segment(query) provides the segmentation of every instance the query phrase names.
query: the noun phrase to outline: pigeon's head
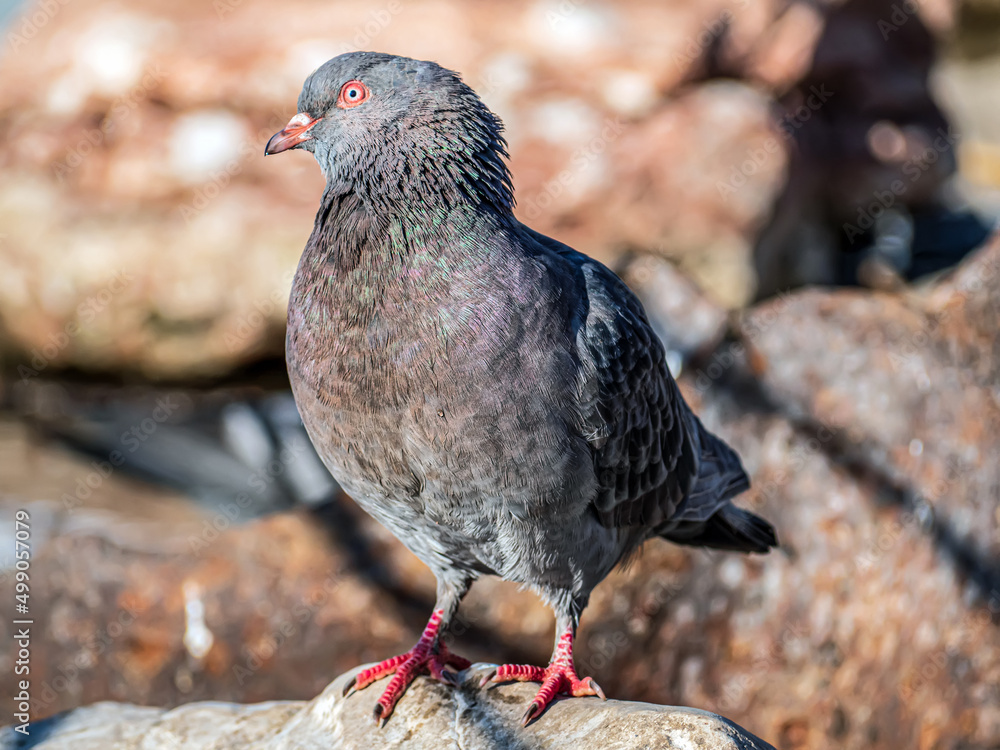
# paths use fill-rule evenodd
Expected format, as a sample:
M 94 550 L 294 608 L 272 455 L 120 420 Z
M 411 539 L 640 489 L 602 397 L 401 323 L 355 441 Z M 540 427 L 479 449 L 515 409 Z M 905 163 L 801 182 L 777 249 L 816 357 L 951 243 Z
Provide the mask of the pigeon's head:
M 285 128 L 268 140 L 265 155 L 300 147 L 313 153 L 326 176 L 329 189 L 354 192 L 375 203 L 406 203 L 419 197 L 425 202 L 437 196 L 449 206 L 459 202 L 485 203 L 509 212 L 513 202 L 511 182 L 506 163 L 506 145 L 501 135 L 502 124 L 457 74 L 431 62 L 369 52 L 354 52 L 335 57 L 308 76 L 298 101 L 298 111 Z

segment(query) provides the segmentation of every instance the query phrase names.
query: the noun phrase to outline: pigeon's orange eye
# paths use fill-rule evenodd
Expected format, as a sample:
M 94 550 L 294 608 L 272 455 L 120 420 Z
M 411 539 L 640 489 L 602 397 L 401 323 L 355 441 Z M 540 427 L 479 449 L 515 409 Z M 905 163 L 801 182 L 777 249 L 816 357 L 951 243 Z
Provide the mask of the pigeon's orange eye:
M 336 105 L 341 108 L 350 108 L 358 105 L 365 101 L 369 96 L 370 92 L 366 85 L 357 80 L 351 80 L 344 84 L 341 89 Z

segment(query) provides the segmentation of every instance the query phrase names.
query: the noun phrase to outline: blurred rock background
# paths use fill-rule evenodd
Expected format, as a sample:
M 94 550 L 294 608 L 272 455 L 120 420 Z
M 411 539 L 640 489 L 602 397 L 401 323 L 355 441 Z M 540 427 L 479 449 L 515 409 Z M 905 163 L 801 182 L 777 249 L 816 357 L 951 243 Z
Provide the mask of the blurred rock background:
M 636 565 L 599 586 L 581 631 L 581 664 L 615 697 L 694 706 L 722 713 L 781 748 L 988 748 L 1000 746 L 1000 544 L 999 389 L 1000 243 L 989 237 L 1000 211 L 1000 6 L 989 0 L 486 1 L 406 0 L 326 2 L 42 0 L 5 6 L 0 53 L 0 466 L 3 538 L 13 539 L 13 509 L 29 509 L 33 531 L 32 608 L 45 633 L 32 650 L 36 718 L 105 698 L 168 706 L 206 697 L 242 701 L 313 697 L 336 673 L 411 646 L 433 601 L 433 578 L 394 539 L 337 492 L 310 449 L 286 392 L 282 356 L 286 295 L 323 183 L 307 152 L 263 160 L 263 144 L 291 116 L 305 75 L 339 51 L 373 49 L 435 60 L 461 73 L 506 122 L 520 219 L 615 266 L 644 299 L 687 395 L 709 424 L 739 449 L 755 484 L 743 501 L 776 522 L 784 549 L 765 558 L 741 558 L 650 544 Z M 545 661 L 551 644 L 551 617 L 533 596 L 496 581 L 482 581 L 465 603 L 456 649 L 486 661 Z M 12 544 L 1 543 L 0 602 L 12 602 Z M 0 695 L 13 694 L 13 665 L 1 652 Z

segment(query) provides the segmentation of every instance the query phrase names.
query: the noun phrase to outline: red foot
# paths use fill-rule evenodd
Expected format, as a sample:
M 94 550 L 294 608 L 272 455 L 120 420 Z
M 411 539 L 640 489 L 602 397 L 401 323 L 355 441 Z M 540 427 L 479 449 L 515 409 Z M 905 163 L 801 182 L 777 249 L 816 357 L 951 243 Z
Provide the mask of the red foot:
M 560 639 L 549 665 L 545 668 L 537 666 L 506 664 L 500 666 L 481 680 L 480 688 L 491 682 L 497 683 L 511 681 L 533 681 L 542 683 L 541 687 L 522 718 L 522 724 L 527 725 L 531 720 L 540 715 L 556 696 L 561 694 L 576 697 L 597 696 L 606 701 L 606 696 L 598 684 L 591 677 L 579 678 L 576 673 L 572 655 L 573 635 L 572 630 L 568 630 Z
M 461 656 L 450 653 L 442 641 L 434 648 L 443 611 L 435 610 L 417 644 L 407 653 L 392 657 L 372 667 L 360 671 L 344 688 L 344 696 L 348 696 L 357 691 L 390 674 L 394 674 L 375 706 L 372 716 L 377 724 L 382 727 L 392 713 L 396 704 L 407 688 L 419 674 L 428 673 L 435 679 L 448 684 L 454 684 L 453 674 L 443 669 L 448 666 L 461 670 L 468 668 L 472 663 Z

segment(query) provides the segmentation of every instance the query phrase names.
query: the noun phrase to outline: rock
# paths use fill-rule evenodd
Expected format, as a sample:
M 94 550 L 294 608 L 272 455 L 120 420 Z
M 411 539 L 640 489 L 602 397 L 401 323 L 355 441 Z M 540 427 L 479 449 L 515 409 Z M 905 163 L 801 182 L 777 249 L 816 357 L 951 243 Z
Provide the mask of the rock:
M 732 657 L 746 649 L 760 655 L 755 670 L 732 680 L 712 708 L 740 718 L 732 700 L 775 718 L 767 727 L 779 746 L 953 747 L 995 744 L 1000 738 L 1000 697 L 991 687 L 1000 672 L 1000 636 L 995 625 L 1000 610 L 996 502 L 1000 478 L 995 460 L 1000 423 L 995 391 L 998 376 L 995 337 L 987 332 L 996 316 L 998 245 L 995 239 L 944 281 L 906 294 L 811 290 L 781 297 L 751 310 L 741 322 L 738 341 L 723 346 L 703 369 L 693 372 L 706 422 L 735 446 L 752 474 L 751 505 L 776 519 L 789 561 L 768 564 L 762 587 L 743 594 L 761 593 L 764 628 L 751 625 L 757 615 L 743 608 L 731 620 L 742 624 Z M 776 691 L 811 696 L 786 713 L 762 697 Z M 753 371 L 764 389 L 747 392 Z M 782 611 L 782 633 L 776 637 L 777 613 Z
M 460 687 L 450 688 L 422 676 L 409 688 L 386 725 L 378 730 L 371 721 L 371 708 L 386 679 L 345 699 L 342 690 L 355 671 L 342 675 L 313 701 L 268 703 L 246 706 L 214 702 L 189 704 L 169 711 L 120 704 L 102 703 L 58 716 L 32 727 L 32 734 L 41 738 L 37 744 L 19 743 L 10 728 L 0 737 L 7 749 L 34 747 L 38 750 L 132 750 L 179 747 L 209 750 L 272 748 L 276 750 L 348 750 L 374 747 L 446 750 L 490 750 L 494 748 L 561 748 L 598 747 L 610 750 L 641 748 L 703 748 L 707 750 L 774 750 L 769 745 L 726 719 L 704 711 L 611 700 L 583 699 L 559 700 L 527 728 L 520 725 L 524 705 L 532 699 L 536 688 L 528 684 L 510 684 L 482 690 L 477 685 L 488 667 L 477 664 L 459 675 Z
M 908 495 L 909 513 L 934 514 L 938 529 L 968 560 L 969 572 L 992 580 L 985 590 L 1000 584 L 1000 570 L 993 561 L 1000 559 L 1000 517 L 995 511 L 1000 482 L 1000 469 L 993 457 L 1000 454 L 1000 411 L 995 388 L 1000 376 L 1000 348 L 993 330 L 1000 305 L 1000 235 L 996 235 L 949 278 L 927 288 L 899 294 L 809 291 L 761 306 L 744 316 L 742 330 L 766 389 L 794 415 L 805 418 L 826 435 L 840 439 L 852 454 L 864 454 L 864 464 L 881 472 Z

